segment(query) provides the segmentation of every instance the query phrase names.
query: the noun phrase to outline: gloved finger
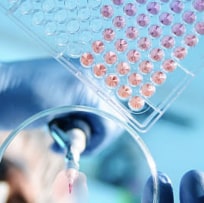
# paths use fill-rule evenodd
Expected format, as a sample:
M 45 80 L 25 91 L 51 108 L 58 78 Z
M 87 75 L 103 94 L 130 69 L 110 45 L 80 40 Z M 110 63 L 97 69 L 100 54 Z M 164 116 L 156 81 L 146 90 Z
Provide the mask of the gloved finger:
M 204 172 L 201 172 L 196 170 L 192 170 L 183 175 L 180 185 L 180 202 L 183 203 L 203 203 L 204 201 Z
M 165 174 L 160 172 L 158 172 L 158 186 L 159 192 L 158 199 L 159 199 L 158 203 L 172 203 L 174 202 L 173 195 L 173 191 L 171 181 L 169 177 Z M 151 176 L 147 181 L 145 186 L 143 194 L 142 203 L 152 203 L 153 201 L 153 191 L 154 193 L 153 180 Z

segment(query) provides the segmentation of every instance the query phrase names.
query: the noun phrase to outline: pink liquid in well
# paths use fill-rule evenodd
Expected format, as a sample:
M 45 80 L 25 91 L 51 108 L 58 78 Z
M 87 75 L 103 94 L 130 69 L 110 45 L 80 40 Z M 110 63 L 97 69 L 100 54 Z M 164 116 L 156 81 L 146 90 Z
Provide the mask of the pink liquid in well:
M 195 26 L 195 29 L 198 34 L 203 35 L 204 35 L 204 22 L 197 22 Z
M 131 96 L 132 92 L 132 90 L 129 86 L 125 85 L 122 85 L 118 90 L 118 94 L 121 98 L 126 99 Z
M 173 15 L 167 12 L 165 12 L 161 14 L 159 18 L 161 23 L 164 25 L 166 25 L 166 26 L 171 24 L 173 20 Z
M 98 64 L 93 67 L 93 71 L 95 75 L 95 76 L 100 77 L 104 76 L 105 75 L 107 70 L 105 66 L 106 65 L 100 64 Z
M 104 5 L 101 9 L 101 13 L 103 17 L 107 18 L 111 18 L 113 15 L 113 8 L 109 5 Z
M 167 77 L 165 73 L 160 71 L 156 71 L 158 72 L 153 73 L 151 77 L 152 80 L 155 84 L 160 85 L 164 83 L 166 79 L 166 77 Z
M 173 47 L 175 44 L 175 39 L 171 36 L 164 36 L 161 40 L 161 42 L 162 46 L 168 49 L 173 48 Z
M 142 27 L 145 27 L 149 24 L 150 20 L 148 15 L 144 14 L 139 14 L 137 18 L 137 24 Z
M 186 23 L 191 24 L 195 22 L 196 18 L 195 12 L 191 11 L 186 11 L 185 13 L 184 11 L 182 18 L 183 16 L 183 19 Z
M 184 40 L 186 45 L 192 47 L 196 46 L 197 42 L 198 44 L 198 39 L 196 35 L 192 34 L 190 34 L 186 36 Z
M 162 32 L 162 28 L 160 26 L 156 25 L 153 25 L 149 27 L 149 35 L 150 35 L 155 38 L 157 38 L 161 36 Z
M 132 39 L 132 40 L 136 39 L 138 35 L 138 31 L 135 27 L 131 26 L 127 28 L 126 33 L 127 38 Z
M 169 72 L 173 72 L 176 68 L 177 67 L 177 63 L 172 59 L 168 59 L 163 62 L 162 67 L 165 71 Z
M 88 53 L 84 53 L 81 57 L 81 64 L 84 66 L 91 66 L 89 65 L 93 64 L 94 58 L 92 54 Z
M 152 59 L 156 61 L 161 61 L 163 59 L 164 55 L 164 51 L 162 49 L 158 48 L 156 48 L 152 49 L 152 51 L 150 53 L 151 60 Z
M 175 12 L 176 13 L 181 13 L 184 7 L 183 2 L 178 0 L 175 0 L 171 2 L 170 6 L 171 10 Z
M 145 84 L 141 87 L 141 91 L 140 89 L 142 95 L 146 97 L 150 97 L 154 94 L 156 90 L 155 86 L 149 83 Z
M 153 69 L 153 65 L 150 61 L 146 60 L 144 61 L 142 61 L 139 65 L 139 70 L 142 72 L 140 73 L 146 74 L 150 73 Z
M 125 62 L 122 62 L 118 64 L 117 67 L 117 72 L 122 75 L 125 75 L 129 73 L 130 69 L 130 68 L 129 64 Z
M 130 50 L 127 54 L 128 61 L 132 63 L 135 63 L 139 61 L 141 56 L 140 52 L 139 52 L 136 50 Z
M 113 20 L 113 24 L 116 28 L 121 29 L 125 26 L 125 18 L 121 16 L 116 16 Z
M 126 50 L 128 46 L 128 44 L 124 39 L 120 39 L 116 41 L 115 46 L 117 51 L 122 52 Z
M 95 53 L 102 53 L 103 52 L 105 47 L 103 42 L 98 40 L 94 42 L 93 41 L 92 48 Z
M 181 60 L 184 59 L 187 54 L 187 49 L 184 47 L 178 47 L 174 49 L 174 53 L 173 53 L 176 58 Z
M 182 36 L 186 31 L 185 25 L 180 23 L 177 23 L 173 25 L 172 28 L 172 32 L 177 36 Z
M 195 9 L 199 12 L 203 12 L 204 10 L 204 1 L 202 0 L 194 0 L 193 5 Z
M 119 82 L 119 78 L 115 75 L 111 75 L 113 74 L 107 76 L 105 81 L 106 85 L 112 88 L 114 88 L 118 86 Z
M 122 5 L 124 2 L 124 0 L 112 0 L 115 5 Z
M 159 13 L 160 9 L 160 3 L 157 3 L 156 1 L 154 2 L 149 2 L 147 5 L 147 11 L 152 14 L 155 15 Z
M 142 109 L 144 107 L 145 103 L 144 99 L 138 96 L 136 96 L 132 97 L 129 101 L 129 103 L 128 103 L 130 108 L 137 111 Z
M 129 3 L 124 6 L 124 11 L 126 15 L 130 16 L 134 16 L 136 13 L 136 8 L 135 4 Z
M 110 41 L 114 40 L 115 36 L 115 32 L 110 28 L 108 28 L 104 30 L 103 35 L 104 39 L 108 41 Z
M 148 50 L 151 46 L 151 40 L 150 39 L 146 37 L 143 37 L 139 39 L 138 42 L 138 47 L 142 50 Z
M 137 86 L 140 85 L 143 79 L 143 77 L 138 73 L 131 73 L 133 74 L 129 75 L 128 80 L 129 84 L 133 86 Z
M 117 60 L 117 56 L 114 52 L 110 51 L 111 52 L 107 52 L 104 56 L 104 58 L 107 64 L 115 64 Z

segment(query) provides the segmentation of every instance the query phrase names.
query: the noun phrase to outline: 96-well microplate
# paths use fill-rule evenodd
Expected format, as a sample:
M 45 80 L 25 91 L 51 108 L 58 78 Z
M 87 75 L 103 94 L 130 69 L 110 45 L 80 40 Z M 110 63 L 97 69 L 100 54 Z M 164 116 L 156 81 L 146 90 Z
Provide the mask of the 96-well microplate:
M 204 44 L 204 0 L 162 0 L 158 1 L 142 0 L 2 0 L 0 4 L 4 11 L 36 40 L 44 45 L 54 57 L 87 85 L 89 86 L 99 95 L 113 108 L 119 112 L 127 121 L 131 125 L 137 130 L 142 132 L 147 130 L 163 113 L 170 104 L 183 89 L 187 83 L 195 74 L 195 70 L 203 65 L 203 57 L 200 50 Z

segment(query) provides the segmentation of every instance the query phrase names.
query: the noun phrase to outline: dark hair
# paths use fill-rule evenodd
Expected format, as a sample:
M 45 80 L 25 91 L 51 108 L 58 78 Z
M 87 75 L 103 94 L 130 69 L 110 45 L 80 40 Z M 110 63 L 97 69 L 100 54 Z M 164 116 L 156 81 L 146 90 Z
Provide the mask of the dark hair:
M 9 178 L 9 171 L 12 167 L 13 168 L 17 170 L 21 170 L 21 168 L 17 165 L 19 164 L 13 163 L 15 162 L 9 160 L 5 158 L 3 158 L 0 163 L 0 181 L 4 181 L 7 182 Z M 23 195 L 18 192 L 16 192 L 16 193 L 8 197 L 8 199 L 6 203 L 29 203 L 26 200 L 23 196 Z
M 7 201 L 6 203 L 28 203 L 25 199 L 21 194 L 16 194 L 11 196 L 10 196 Z
M 10 161 L 4 158 L 3 158 L 0 163 L 0 181 L 6 181 L 8 178 L 8 174 L 9 168 L 14 167 L 14 164 Z

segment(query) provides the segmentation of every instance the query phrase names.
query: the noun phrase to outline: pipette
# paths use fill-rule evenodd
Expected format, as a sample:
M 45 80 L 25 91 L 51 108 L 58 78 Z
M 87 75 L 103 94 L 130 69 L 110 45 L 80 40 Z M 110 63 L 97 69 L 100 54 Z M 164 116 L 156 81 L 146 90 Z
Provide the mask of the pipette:
M 77 179 L 78 175 L 79 166 L 80 154 L 85 150 L 86 144 L 86 137 L 85 132 L 78 128 L 71 129 L 73 130 L 68 131 L 69 141 L 69 145 L 67 148 L 66 160 L 67 168 L 67 173 L 69 188 L 69 193 L 71 193 L 74 182 Z
M 68 190 L 70 194 L 72 191 L 73 185 L 78 176 L 79 166 L 80 154 L 85 150 L 86 146 L 86 139 L 87 135 L 86 134 L 82 129 L 78 128 L 73 128 L 65 132 L 58 127 L 57 125 L 53 124 L 54 125 L 50 126 L 52 136 L 57 143 L 65 150 L 66 172 L 66 173 L 68 181 Z

